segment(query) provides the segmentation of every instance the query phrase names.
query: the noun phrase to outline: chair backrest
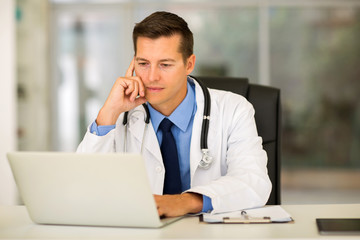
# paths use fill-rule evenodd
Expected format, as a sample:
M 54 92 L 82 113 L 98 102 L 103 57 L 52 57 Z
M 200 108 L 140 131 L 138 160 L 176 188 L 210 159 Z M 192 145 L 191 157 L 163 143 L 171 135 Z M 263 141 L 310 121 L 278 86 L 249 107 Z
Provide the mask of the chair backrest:
M 239 94 L 247 98 L 248 100 L 253 106 L 255 110 L 255 119 L 259 136 L 261 136 L 263 140 L 263 147 L 268 156 L 268 162 L 267 167 L 269 176 L 273 186 L 267 205 L 277 205 L 281 203 L 280 188 L 281 152 L 280 143 L 281 137 L 281 113 L 280 90 L 272 87 L 250 84 L 247 78 L 214 77 L 195 77 L 203 82 L 207 87 L 229 91 Z

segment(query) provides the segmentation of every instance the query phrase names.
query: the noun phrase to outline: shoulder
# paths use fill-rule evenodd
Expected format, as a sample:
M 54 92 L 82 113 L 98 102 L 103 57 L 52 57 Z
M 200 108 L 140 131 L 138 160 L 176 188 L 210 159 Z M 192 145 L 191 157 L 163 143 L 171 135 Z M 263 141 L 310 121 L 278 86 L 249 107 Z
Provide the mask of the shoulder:
M 239 111 L 248 110 L 246 111 L 253 109 L 252 105 L 244 96 L 230 92 L 231 91 L 226 91 L 214 89 L 209 89 L 212 105 L 216 105 L 219 110 L 224 109 L 222 110 L 235 111 Z

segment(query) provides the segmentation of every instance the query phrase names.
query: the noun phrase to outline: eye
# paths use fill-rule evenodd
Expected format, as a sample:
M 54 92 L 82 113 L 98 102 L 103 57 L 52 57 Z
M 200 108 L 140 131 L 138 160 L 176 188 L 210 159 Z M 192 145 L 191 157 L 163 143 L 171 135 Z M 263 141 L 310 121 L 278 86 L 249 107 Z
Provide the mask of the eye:
M 149 66 L 149 63 L 145 62 L 138 62 L 138 66 L 141 67 L 145 67 Z
M 163 63 L 159 65 L 163 68 L 167 68 L 173 66 L 170 64 Z

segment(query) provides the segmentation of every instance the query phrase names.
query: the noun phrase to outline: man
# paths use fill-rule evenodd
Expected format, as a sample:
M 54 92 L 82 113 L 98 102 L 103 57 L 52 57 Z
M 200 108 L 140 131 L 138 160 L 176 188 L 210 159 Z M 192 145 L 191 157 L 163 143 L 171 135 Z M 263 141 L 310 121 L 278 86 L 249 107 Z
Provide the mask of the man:
M 176 15 L 168 12 L 155 12 L 136 25 L 133 32 L 133 38 L 135 54 L 125 76 L 118 78 L 114 84 L 106 101 L 100 111 L 95 122 L 90 126 L 82 142 L 78 148 L 78 152 L 122 152 L 125 148 L 129 152 L 142 152 L 157 206 L 159 215 L 169 217 L 204 211 L 223 212 L 265 205 L 271 190 L 271 183 L 267 174 L 267 157 L 256 129 L 253 107 L 241 96 L 228 92 L 210 89 L 211 101 L 211 111 L 208 140 L 210 154 L 214 159 L 208 170 L 198 166 L 202 156 L 200 148 L 200 136 L 204 103 L 204 96 L 199 84 L 188 76 L 194 69 L 196 57 L 193 53 L 193 36 L 185 21 Z M 149 107 L 151 122 L 147 128 L 144 122 L 144 102 Z M 128 130 L 122 123 L 125 111 L 129 111 Z M 171 134 L 163 129 L 163 122 L 170 123 Z M 175 193 L 168 191 L 168 185 L 177 185 Z M 176 146 L 166 153 L 167 145 Z M 175 153 L 172 158 L 166 155 Z

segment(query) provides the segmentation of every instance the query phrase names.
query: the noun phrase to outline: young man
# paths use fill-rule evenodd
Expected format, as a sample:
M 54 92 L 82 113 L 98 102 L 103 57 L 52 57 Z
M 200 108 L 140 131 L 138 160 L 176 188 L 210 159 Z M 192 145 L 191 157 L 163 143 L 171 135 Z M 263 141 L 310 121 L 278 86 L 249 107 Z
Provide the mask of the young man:
M 135 54 L 125 75 L 116 80 L 105 103 L 99 112 L 96 120 L 89 128 L 82 142 L 78 148 L 78 152 L 122 152 L 126 148 L 127 152 L 142 152 L 160 216 L 176 216 L 203 211 L 224 212 L 265 205 L 271 191 L 271 183 L 267 174 L 267 157 L 256 129 L 253 107 L 241 96 L 228 92 L 210 89 L 211 103 L 211 112 L 208 139 L 209 151 L 214 160 L 208 169 L 200 168 L 199 163 L 202 157 L 200 146 L 200 136 L 204 103 L 204 96 L 199 84 L 188 76 L 194 69 L 196 57 L 193 53 L 193 36 L 185 21 L 177 15 L 166 12 L 155 12 L 136 25 L 133 32 L 133 38 Z M 151 123 L 149 127 L 145 128 L 143 102 L 149 107 Z M 129 111 L 128 130 L 122 124 L 125 111 Z M 162 127 L 167 124 L 171 127 L 170 134 Z M 168 151 L 170 145 L 176 147 Z

